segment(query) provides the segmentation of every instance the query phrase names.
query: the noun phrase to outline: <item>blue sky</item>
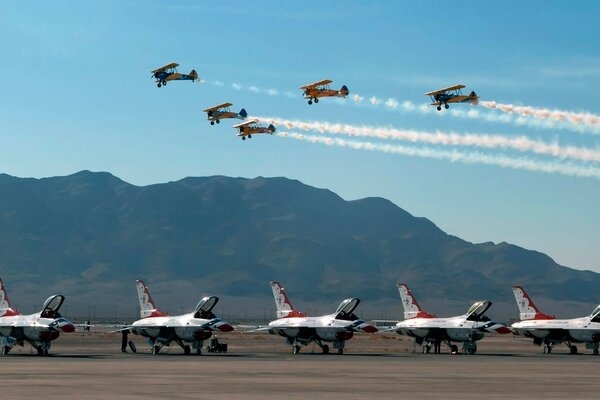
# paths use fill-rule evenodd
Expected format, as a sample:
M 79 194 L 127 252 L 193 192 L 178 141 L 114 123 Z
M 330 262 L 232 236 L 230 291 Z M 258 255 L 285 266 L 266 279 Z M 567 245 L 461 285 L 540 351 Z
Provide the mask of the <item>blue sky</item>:
M 320 2 L 245 2 L 141 1 L 4 1 L 0 3 L 0 34 L 3 39 L 0 73 L 4 76 L 0 98 L 0 171 L 13 175 L 40 177 L 70 174 L 83 169 L 109 172 L 129 182 L 140 185 L 177 180 L 187 176 L 223 175 L 248 177 L 283 176 L 333 190 L 348 200 L 374 195 L 386 197 L 413 214 L 429 218 L 447 232 L 474 242 L 505 241 L 547 253 L 561 264 L 600 272 L 600 179 L 359 150 L 263 136 L 242 142 L 227 121 L 211 128 L 200 110 L 228 100 L 251 114 L 309 121 L 322 121 L 417 130 L 529 137 L 534 140 L 598 150 L 600 141 L 598 131 L 577 132 L 572 126 L 536 127 L 453 116 L 450 112 L 422 113 L 367 105 L 371 95 L 383 100 L 391 98 L 419 106 L 427 102 L 423 92 L 462 82 L 486 100 L 501 103 L 600 114 L 597 97 L 600 86 L 600 3 L 593 1 L 477 2 L 473 1 L 383 2 L 334 1 Z M 329 100 L 309 107 L 300 96 L 299 85 L 326 78 L 349 86 L 351 93 L 365 97 L 364 102 Z M 150 70 L 170 62 L 178 62 L 183 73 L 195 67 L 204 83 L 176 82 L 158 90 L 150 76 Z M 566 160 L 498 149 L 481 151 L 488 154 L 563 164 Z M 502 113 L 478 108 L 483 115 L 502 117 Z M 597 162 L 578 162 L 585 167 L 600 168 Z M 455 105 L 451 110 L 471 110 L 470 105 Z M 419 147 L 423 144 L 393 142 L 397 145 Z

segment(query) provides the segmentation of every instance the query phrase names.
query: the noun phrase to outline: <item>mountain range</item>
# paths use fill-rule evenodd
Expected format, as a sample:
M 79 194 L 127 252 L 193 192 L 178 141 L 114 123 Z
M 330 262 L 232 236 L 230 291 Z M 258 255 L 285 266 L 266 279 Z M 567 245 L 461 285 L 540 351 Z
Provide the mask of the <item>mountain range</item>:
M 269 280 L 282 281 L 293 302 L 308 312 L 330 312 L 345 297 L 360 297 L 363 301 L 358 313 L 370 318 L 401 319 L 402 311 L 395 282 L 407 282 L 423 308 L 442 316 L 464 312 L 473 301 L 485 298 L 496 303 L 489 313 L 500 320 L 518 317 L 510 285 L 522 284 L 542 309 L 561 316 L 587 315 L 600 300 L 600 274 L 561 266 L 545 254 L 506 243 L 471 243 L 446 233 L 426 218 L 416 217 L 385 199 L 376 197 L 347 201 L 330 191 L 285 178 L 188 177 L 178 181 L 137 187 L 105 172 L 82 171 L 72 175 L 38 179 L 0 175 L 0 271 L 14 304 L 29 313 L 54 291 L 67 295 L 66 310 L 78 316 L 92 315 L 128 318 L 136 315 L 135 279 L 144 278 L 158 304 L 172 312 L 189 311 L 203 294 L 215 294 L 222 299 L 217 309 L 231 318 L 268 319 L 274 312 Z

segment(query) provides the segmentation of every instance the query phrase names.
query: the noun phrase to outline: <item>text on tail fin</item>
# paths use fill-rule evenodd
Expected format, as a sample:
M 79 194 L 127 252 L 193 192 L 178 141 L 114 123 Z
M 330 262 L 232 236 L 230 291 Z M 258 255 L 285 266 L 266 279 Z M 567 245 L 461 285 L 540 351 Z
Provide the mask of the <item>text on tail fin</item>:
M 553 319 L 556 317 L 546 314 L 540 312 L 540 311 L 531 299 L 525 290 L 520 286 L 513 286 L 513 293 L 518 306 L 521 320 L 542 319 Z
M 397 284 L 404 310 L 404 319 L 419 318 L 433 318 L 434 316 L 422 310 L 418 304 L 411 291 L 406 284 Z
M 20 315 L 20 313 L 12 309 L 12 307 L 2 279 L 0 277 L 0 316 L 11 316 Z
M 146 285 L 141 280 L 137 280 L 136 285 L 138 296 L 139 303 L 140 307 L 140 314 L 141 318 L 153 317 L 166 316 L 167 314 L 160 311 L 156 306 L 152 298 Z
M 272 288 L 274 298 L 277 310 L 277 318 L 298 317 L 303 317 L 307 315 L 305 313 L 301 313 L 294 309 L 285 292 L 283 287 L 277 282 L 274 281 L 270 283 Z

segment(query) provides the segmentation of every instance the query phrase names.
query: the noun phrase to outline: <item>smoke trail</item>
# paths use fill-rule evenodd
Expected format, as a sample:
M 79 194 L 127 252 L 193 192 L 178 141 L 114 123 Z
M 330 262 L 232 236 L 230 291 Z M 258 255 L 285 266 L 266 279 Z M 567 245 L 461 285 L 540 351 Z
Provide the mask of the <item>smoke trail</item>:
M 600 116 L 589 113 L 577 113 L 558 110 L 552 110 L 541 108 L 537 108 L 526 106 L 518 106 L 510 104 L 500 104 L 493 101 L 483 101 L 479 103 L 484 107 L 492 109 L 496 109 L 510 114 L 514 113 L 526 116 L 530 116 L 537 119 L 549 119 L 557 121 L 568 121 L 572 123 L 600 126 Z
M 498 166 L 505 168 L 517 169 L 554 174 L 560 174 L 570 176 L 600 178 L 600 168 L 579 165 L 568 163 L 543 162 L 522 158 L 514 158 L 503 155 L 488 155 L 477 152 L 461 152 L 454 150 L 449 151 L 423 147 L 416 147 L 347 140 L 323 136 L 307 135 L 291 132 L 276 132 L 275 136 L 290 138 L 297 140 L 359 150 L 375 151 L 424 158 L 429 158 L 467 164 L 480 164 Z
M 386 140 L 401 140 L 415 143 L 419 142 L 435 145 L 477 147 L 488 149 L 505 149 L 523 152 L 529 152 L 541 155 L 587 162 L 600 162 L 600 150 L 569 146 L 562 146 L 557 142 L 549 143 L 532 139 L 526 136 L 510 137 L 501 135 L 444 133 L 439 131 L 433 132 L 425 132 L 410 130 L 401 130 L 389 127 L 356 126 L 347 124 L 334 124 L 316 121 L 308 122 L 268 117 L 251 117 L 261 120 L 265 120 L 276 125 L 282 125 L 289 129 L 299 129 L 307 131 L 317 131 L 321 133 L 344 134 L 352 136 L 369 137 Z

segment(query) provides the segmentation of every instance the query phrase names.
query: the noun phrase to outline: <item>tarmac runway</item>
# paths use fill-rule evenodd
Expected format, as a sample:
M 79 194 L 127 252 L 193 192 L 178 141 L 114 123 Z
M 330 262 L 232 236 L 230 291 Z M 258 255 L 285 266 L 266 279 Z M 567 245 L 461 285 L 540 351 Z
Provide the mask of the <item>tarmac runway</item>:
M 598 374 L 600 358 L 579 345 L 582 354 L 570 355 L 564 346 L 555 347 L 554 353 L 547 355 L 530 341 L 509 336 L 484 338 L 476 355 L 422 354 L 419 346 L 415 349 L 411 339 L 392 334 L 374 335 L 358 335 L 348 342 L 345 355 L 321 355 L 318 347 L 309 346 L 295 356 L 281 338 L 265 334 L 223 334 L 218 337 L 229 346 L 228 353 L 222 354 L 184 355 L 178 346 L 163 349 L 159 355 L 151 356 L 142 338 L 133 336 L 138 348 L 137 354 L 120 352 L 120 335 L 99 332 L 79 333 L 62 336 L 55 342 L 48 357 L 35 356 L 30 347 L 16 348 L 7 356 L 0 356 L 0 391 L 2 399 L 111 399 L 187 399 L 212 398 L 235 399 L 380 399 L 384 398 L 491 399 L 561 399 L 565 398 L 596 399 L 600 397 Z

